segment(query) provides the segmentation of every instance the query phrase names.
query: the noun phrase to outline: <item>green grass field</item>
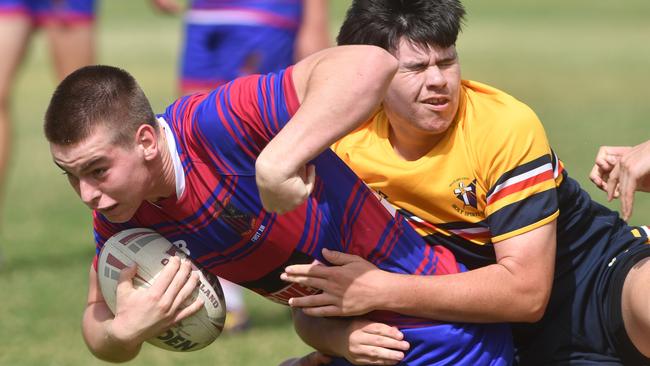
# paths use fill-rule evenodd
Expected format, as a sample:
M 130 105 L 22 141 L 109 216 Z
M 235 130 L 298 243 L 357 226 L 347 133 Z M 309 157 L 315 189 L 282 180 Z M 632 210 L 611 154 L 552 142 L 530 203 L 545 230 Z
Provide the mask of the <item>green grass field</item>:
M 530 2 L 507 0 L 466 1 L 469 12 L 465 29 L 458 42 L 464 77 L 485 82 L 513 94 L 536 110 L 546 127 L 550 141 L 571 174 L 601 203 L 606 197 L 590 185 L 587 178 L 597 148 L 604 144 L 634 144 L 649 138 L 650 94 L 646 89 L 650 82 L 650 3 L 645 0 L 596 2 L 587 0 Z M 77 199 L 64 178 L 51 162 L 47 145 L 42 136 L 42 117 L 54 84 L 46 46 L 40 36 L 36 37 L 15 85 L 12 104 L 15 127 L 15 149 L 0 241 L 5 259 L 0 272 L 0 365 L 101 365 L 86 349 L 80 334 L 80 318 L 85 300 L 87 271 L 93 252 L 89 212 Z M 113 0 L 103 2 L 98 26 L 101 63 L 118 65 L 132 72 L 150 97 L 155 110 L 160 111 L 174 98 L 176 59 L 181 29 L 179 19 L 154 14 L 146 2 Z M 221 337 L 212 347 L 190 354 L 174 354 L 146 346 L 134 365 L 274 365 L 288 357 L 309 351 L 294 335 L 287 310 L 248 293 L 254 327 L 247 334 Z M 650 223 L 650 195 L 638 195 L 632 223 Z M 332 0 L 332 32 L 336 30 L 347 5 L 348 0 Z M 608 205 L 617 210 L 618 201 Z

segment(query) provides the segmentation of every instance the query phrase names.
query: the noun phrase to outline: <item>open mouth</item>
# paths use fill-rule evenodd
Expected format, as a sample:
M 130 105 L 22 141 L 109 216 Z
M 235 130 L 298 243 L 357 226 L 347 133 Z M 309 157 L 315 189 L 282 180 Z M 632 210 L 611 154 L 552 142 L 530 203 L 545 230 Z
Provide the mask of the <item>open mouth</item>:
M 97 208 L 97 212 L 98 211 L 103 214 L 111 213 L 118 205 L 117 203 L 103 208 Z
M 449 104 L 449 99 L 447 98 L 442 97 L 440 98 L 429 98 L 423 101 L 422 103 L 426 105 L 430 108 L 435 111 L 441 111 L 445 109 Z
M 423 103 L 428 104 L 434 106 L 442 106 L 447 104 L 448 102 L 448 98 L 441 97 L 439 98 L 429 98 L 423 101 Z

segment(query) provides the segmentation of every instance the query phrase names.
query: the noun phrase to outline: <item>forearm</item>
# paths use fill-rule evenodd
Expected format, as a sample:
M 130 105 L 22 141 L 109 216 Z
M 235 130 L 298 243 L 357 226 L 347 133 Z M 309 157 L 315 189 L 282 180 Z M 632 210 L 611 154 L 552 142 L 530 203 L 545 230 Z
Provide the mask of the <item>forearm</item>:
M 342 345 L 340 342 L 347 336 L 346 332 L 346 328 L 349 322 L 344 319 L 322 318 L 311 317 L 306 315 L 299 309 L 292 309 L 292 313 L 295 331 L 305 343 L 324 354 L 334 356 L 343 357 L 341 350 Z
M 139 352 L 141 347 L 141 343 L 135 342 L 132 343 L 119 341 L 112 336 L 111 328 L 113 316 L 109 309 L 104 304 L 98 303 L 88 305 L 84 313 L 82 325 L 83 338 L 91 352 L 99 359 L 110 362 L 126 362 L 136 357 Z
M 503 265 L 495 264 L 466 272 L 441 276 L 415 276 L 391 274 L 384 282 L 387 286 L 382 300 L 384 304 L 378 308 L 408 315 L 445 321 L 486 323 L 497 322 L 535 322 L 542 316 L 548 301 L 548 291 L 541 291 L 518 278 Z

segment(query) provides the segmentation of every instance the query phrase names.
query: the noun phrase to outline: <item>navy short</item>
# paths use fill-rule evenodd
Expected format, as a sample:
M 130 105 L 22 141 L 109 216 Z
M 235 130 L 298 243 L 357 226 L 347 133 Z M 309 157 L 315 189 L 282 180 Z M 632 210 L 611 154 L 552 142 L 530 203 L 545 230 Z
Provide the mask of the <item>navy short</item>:
M 633 266 L 641 260 L 650 256 L 650 247 L 647 236 L 643 229 L 620 225 L 620 227 L 609 230 L 610 235 L 600 235 L 604 233 L 591 233 L 592 247 L 579 258 L 573 258 L 573 266 L 564 262 L 560 268 L 571 268 L 563 273 L 557 273 L 552 296 L 543 319 L 535 324 L 514 324 L 513 329 L 517 351 L 516 364 L 526 365 L 650 365 L 650 359 L 646 358 L 634 347 L 625 331 L 621 311 L 621 300 L 623 285 L 627 274 Z

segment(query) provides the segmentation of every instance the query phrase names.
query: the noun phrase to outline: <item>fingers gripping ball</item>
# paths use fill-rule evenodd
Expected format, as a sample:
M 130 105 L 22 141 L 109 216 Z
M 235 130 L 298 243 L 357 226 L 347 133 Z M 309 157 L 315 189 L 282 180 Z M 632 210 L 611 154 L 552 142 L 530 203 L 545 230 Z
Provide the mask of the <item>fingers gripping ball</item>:
M 122 231 L 107 240 L 103 247 L 98 260 L 98 277 L 101 290 L 107 304 L 113 313 L 115 313 L 117 288 L 120 271 L 136 262 L 137 266 L 137 273 L 134 279 L 134 286 L 147 288 L 151 286 L 171 256 L 176 255 L 186 257 L 182 252 L 176 250 L 172 243 L 156 232 L 146 228 L 136 228 Z M 193 271 L 199 271 L 199 284 L 192 295 L 182 306 L 187 306 L 195 301 L 197 297 L 202 299 L 204 304 L 202 309 L 197 313 L 183 320 L 162 334 L 147 341 L 153 345 L 167 350 L 183 352 L 197 350 L 205 347 L 214 341 L 220 334 L 223 328 L 226 314 L 226 307 L 222 289 L 217 277 L 205 271 L 201 270 L 192 263 Z

